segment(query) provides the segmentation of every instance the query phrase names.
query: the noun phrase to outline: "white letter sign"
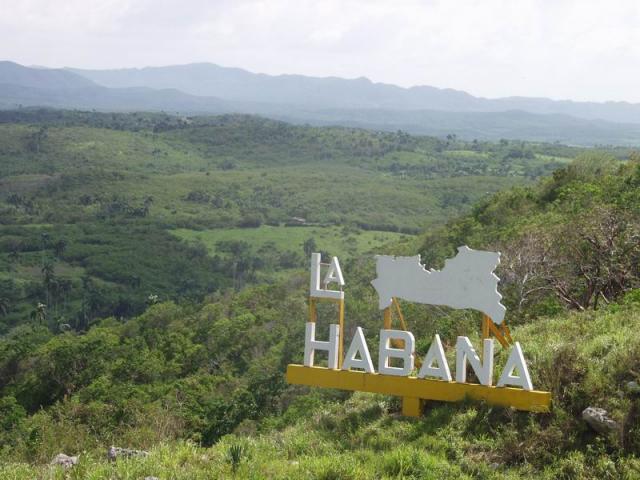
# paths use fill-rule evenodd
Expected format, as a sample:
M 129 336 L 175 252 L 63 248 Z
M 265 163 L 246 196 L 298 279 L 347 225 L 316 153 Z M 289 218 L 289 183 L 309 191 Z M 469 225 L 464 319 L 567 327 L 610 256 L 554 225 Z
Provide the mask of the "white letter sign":
M 337 290 L 327 290 L 327 283 L 338 283 L 341 288 L 345 284 L 337 257 L 332 257 L 331 263 L 323 282 L 323 289 L 320 284 L 321 268 L 321 253 L 311 253 L 311 260 L 310 291 L 310 296 L 316 298 L 328 298 L 340 300 L 344 299 L 344 292 Z
M 481 385 L 491 386 L 492 382 L 493 366 L 493 355 L 494 345 L 492 339 L 485 339 L 483 343 L 483 360 L 482 364 L 479 357 L 476 353 L 468 338 L 463 336 L 458 336 L 456 344 L 456 382 L 466 383 L 466 371 L 467 361 L 471 366 Z
M 521 387 L 525 390 L 532 391 L 533 387 L 525 360 L 519 342 L 515 342 L 515 344 L 506 363 L 497 385 L 498 387 L 502 387 L 508 385 Z M 518 370 L 519 376 L 514 375 L 514 370 Z
M 375 373 L 372 362 L 369 350 L 367 346 L 363 331 L 361 327 L 357 327 L 356 331 L 348 351 L 346 353 L 342 367 L 343 370 L 349 370 L 353 368 L 364 370 L 367 373 Z M 360 359 L 356 358 L 356 354 L 360 356 Z
M 379 373 L 385 375 L 404 376 L 408 376 L 414 368 L 414 353 L 413 355 L 415 341 L 412 333 L 407 331 L 395 330 L 380 330 L 379 358 Z M 390 347 L 391 340 L 397 340 L 404 341 L 404 347 L 400 349 Z M 403 363 L 403 367 L 393 367 L 389 364 L 391 358 L 401 359 Z
M 452 381 L 451 375 L 442 344 L 439 336 L 437 333 L 423 361 L 423 363 L 418 375 L 418 378 L 424 378 L 428 376 L 436 377 L 446 381 Z M 434 368 L 433 363 L 437 362 L 438 366 Z
M 340 340 L 340 329 L 338 324 L 331 324 L 330 327 L 329 341 L 319 341 L 315 340 L 315 323 L 307 321 L 305 331 L 305 340 L 304 365 L 308 367 L 314 367 L 314 354 L 316 350 L 328 351 L 328 369 L 338 369 L 338 344 Z
M 287 368 L 287 381 L 293 384 L 402 396 L 402 414 L 406 416 L 421 416 L 425 400 L 457 402 L 472 399 L 492 405 L 533 412 L 550 412 L 552 393 L 534 390 L 526 361 L 519 343 L 514 341 L 505 320 L 505 309 L 498 291 L 498 277 L 493 273 L 500 261 L 500 253 L 476 250 L 461 245 L 456 256 L 446 260 L 441 270 L 426 268 L 420 263 L 420 257 L 376 256 L 377 277 L 371 282 L 378 294 L 378 307 L 384 310 L 384 327 L 380 332 L 376 374 L 363 329 L 356 325 L 345 327 L 344 278 L 337 257 L 332 257 L 328 263 L 322 263 L 320 253 L 311 253 L 309 317 L 305 332 L 304 365 L 289 364 Z M 399 300 L 434 305 L 441 305 L 456 309 L 471 308 L 482 312 L 482 348 L 476 351 L 468 337 L 459 335 L 455 343 L 456 368 L 454 381 L 440 336 L 436 333 L 416 375 L 416 344 L 413 334 L 407 330 L 407 323 L 419 319 L 412 310 L 406 322 Z M 316 341 L 316 325 L 319 315 L 337 311 L 338 324 L 330 324 L 328 341 Z M 491 336 L 497 340 L 508 358 L 495 387 L 493 381 L 494 357 L 494 341 Z M 317 350 L 328 353 L 328 368 L 314 366 L 314 355 Z M 344 331 L 355 331 L 347 352 L 343 355 Z M 467 368 L 472 368 L 471 379 L 467 384 Z M 326 308 L 318 309 L 320 302 L 329 304 Z M 394 327 L 394 318 L 398 319 L 401 327 Z M 454 351 L 448 351 L 450 360 Z

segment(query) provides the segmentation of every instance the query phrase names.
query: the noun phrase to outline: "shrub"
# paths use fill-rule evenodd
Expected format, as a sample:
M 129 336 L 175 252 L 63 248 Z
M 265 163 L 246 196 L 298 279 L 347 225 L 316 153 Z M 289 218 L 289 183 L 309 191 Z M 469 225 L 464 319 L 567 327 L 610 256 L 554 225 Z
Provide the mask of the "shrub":
M 238 469 L 245 455 L 245 451 L 246 447 L 241 444 L 237 443 L 229 446 L 227 452 L 227 460 L 231 467 L 234 474 Z

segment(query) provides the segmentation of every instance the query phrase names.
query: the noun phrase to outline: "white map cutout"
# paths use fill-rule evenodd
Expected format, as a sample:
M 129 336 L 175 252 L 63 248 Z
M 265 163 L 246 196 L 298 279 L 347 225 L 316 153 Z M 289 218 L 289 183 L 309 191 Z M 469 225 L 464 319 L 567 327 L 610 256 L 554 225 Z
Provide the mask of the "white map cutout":
M 376 256 L 377 278 L 371 282 L 379 295 L 379 308 L 384 309 L 390 306 L 394 297 L 417 303 L 446 306 L 456 309 L 471 308 L 482 312 L 491 318 L 494 323 L 501 324 L 505 316 L 506 308 L 500 303 L 502 296 L 497 289 L 499 279 L 493 272 L 500 261 L 500 253 L 474 250 L 462 245 L 454 258 L 447 259 L 442 270 L 426 270 L 420 262 L 420 256 L 403 257 L 387 256 Z

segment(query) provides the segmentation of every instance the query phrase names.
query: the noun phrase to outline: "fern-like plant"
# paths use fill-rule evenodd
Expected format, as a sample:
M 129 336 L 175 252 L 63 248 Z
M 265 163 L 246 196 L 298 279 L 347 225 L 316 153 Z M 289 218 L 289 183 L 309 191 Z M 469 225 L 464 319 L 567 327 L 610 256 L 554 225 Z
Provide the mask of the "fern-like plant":
M 231 466 L 233 472 L 235 473 L 239 467 L 241 463 L 245 453 L 245 447 L 241 444 L 237 443 L 229 446 L 227 453 L 227 459 Z

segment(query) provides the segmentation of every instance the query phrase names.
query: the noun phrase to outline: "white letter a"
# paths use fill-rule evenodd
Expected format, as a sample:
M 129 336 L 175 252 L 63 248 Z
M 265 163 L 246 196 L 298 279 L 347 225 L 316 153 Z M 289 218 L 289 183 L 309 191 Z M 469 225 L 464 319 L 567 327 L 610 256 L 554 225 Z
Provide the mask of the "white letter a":
M 418 375 L 418 378 L 423 378 L 426 376 L 436 377 L 446 381 L 452 381 L 452 378 L 439 335 L 437 333 L 423 361 L 423 363 Z M 432 366 L 434 362 L 437 362 L 437 367 Z
M 519 342 L 515 342 L 515 344 L 506 363 L 497 385 L 498 387 L 502 387 L 508 385 L 521 387 L 525 390 L 531 391 L 533 388 L 527 366 Z M 514 370 L 518 370 L 519 376 L 514 375 Z
M 369 350 L 361 327 L 357 327 L 356 332 L 353 338 L 350 346 L 345 356 L 342 368 L 344 370 L 349 370 L 353 368 L 361 369 L 368 373 L 375 373 L 374 370 Z M 360 359 L 356 358 L 356 354 L 360 356 Z

